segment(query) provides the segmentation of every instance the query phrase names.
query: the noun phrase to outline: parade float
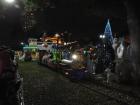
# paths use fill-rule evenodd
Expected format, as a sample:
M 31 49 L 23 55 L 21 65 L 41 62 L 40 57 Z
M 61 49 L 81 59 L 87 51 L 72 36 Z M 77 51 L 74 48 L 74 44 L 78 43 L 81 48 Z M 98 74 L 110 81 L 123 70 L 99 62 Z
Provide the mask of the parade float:
M 43 49 L 39 48 L 39 64 L 42 64 L 46 66 L 51 68 L 52 69 L 56 70 L 61 73 L 72 78 L 79 79 L 80 79 L 84 76 L 82 76 L 86 69 L 85 70 L 85 65 L 83 64 L 84 60 L 82 60 L 82 53 L 79 52 L 78 46 L 78 42 L 76 41 L 71 42 L 67 42 L 67 45 L 60 36 L 61 35 L 56 34 L 51 36 L 45 35 L 47 36 L 43 35 L 43 37 L 41 39 L 43 43 L 42 45 L 46 47 L 46 49 Z
M 51 58 L 49 58 L 53 60 L 51 62 L 54 62 L 60 59 L 56 56 L 58 55 L 60 46 L 64 45 L 63 44 L 63 41 L 58 34 L 54 34 L 56 35 L 51 35 L 47 36 L 49 35 L 44 35 L 40 38 L 42 42 L 42 44 L 40 45 L 38 45 L 39 55 L 39 62 L 45 64 L 46 65 L 50 65 L 46 63 L 51 63 L 49 62 L 44 62 L 46 56 L 51 53 Z
M 33 59 L 33 61 L 38 59 L 38 50 L 37 43 L 37 39 L 33 38 L 29 38 L 28 41 L 29 44 L 24 46 L 23 48 L 24 56 L 24 58 L 25 56 L 24 61 L 32 61 Z

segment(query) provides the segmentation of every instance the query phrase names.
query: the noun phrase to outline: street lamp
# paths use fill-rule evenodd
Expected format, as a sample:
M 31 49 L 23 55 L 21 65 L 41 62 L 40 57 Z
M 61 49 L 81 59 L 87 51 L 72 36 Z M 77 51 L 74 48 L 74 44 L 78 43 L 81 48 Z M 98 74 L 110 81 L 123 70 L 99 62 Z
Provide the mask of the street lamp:
M 5 2 L 10 3 L 10 4 L 15 2 L 15 0 L 5 0 Z

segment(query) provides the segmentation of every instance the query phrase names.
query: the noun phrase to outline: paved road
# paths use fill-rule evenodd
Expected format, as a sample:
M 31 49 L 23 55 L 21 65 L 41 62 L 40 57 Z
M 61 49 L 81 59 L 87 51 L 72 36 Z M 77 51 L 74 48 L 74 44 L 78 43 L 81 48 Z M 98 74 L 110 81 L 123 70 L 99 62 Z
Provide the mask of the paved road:
M 114 102 L 103 96 L 84 87 L 83 87 L 76 83 L 72 82 L 60 74 L 49 69 L 45 67 L 41 66 L 34 62 L 23 62 L 25 63 L 20 63 L 19 68 L 20 71 L 24 79 L 24 83 L 23 85 L 24 91 L 25 105 L 119 105 L 115 102 Z

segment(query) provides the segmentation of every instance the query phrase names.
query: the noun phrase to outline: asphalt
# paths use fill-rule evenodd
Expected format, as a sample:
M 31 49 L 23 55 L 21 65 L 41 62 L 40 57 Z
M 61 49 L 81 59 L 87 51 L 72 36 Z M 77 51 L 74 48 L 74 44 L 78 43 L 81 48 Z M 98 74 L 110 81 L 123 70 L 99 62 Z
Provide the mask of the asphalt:
M 120 105 L 103 96 L 84 87 L 83 87 L 76 82 L 73 82 L 61 74 L 59 73 L 37 64 L 36 62 L 23 62 L 19 63 L 19 70 L 23 79 L 23 83 L 24 97 L 25 105 Z

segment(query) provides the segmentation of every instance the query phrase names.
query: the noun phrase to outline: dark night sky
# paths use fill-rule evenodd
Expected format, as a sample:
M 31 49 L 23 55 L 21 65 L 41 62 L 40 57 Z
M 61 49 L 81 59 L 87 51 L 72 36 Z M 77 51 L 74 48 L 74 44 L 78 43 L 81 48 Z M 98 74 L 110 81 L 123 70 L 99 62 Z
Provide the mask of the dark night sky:
M 88 41 L 88 39 L 92 39 L 93 40 L 97 38 L 96 36 L 104 32 L 104 28 L 106 24 L 107 19 L 109 18 L 111 23 L 113 33 L 118 33 L 116 34 L 123 35 L 128 34 L 127 27 L 126 18 L 126 14 L 125 9 L 121 3 L 119 2 L 101 2 L 100 0 L 96 2 L 89 2 L 93 0 L 91 0 L 84 2 L 77 0 L 74 3 L 74 0 L 71 1 L 69 0 L 67 2 L 64 0 L 59 0 L 62 2 L 56 2 L 56 8 L 52 9 L 52 8 L 45 11 L 44 14 L 44 19 L 42 20 L 45 20 L 46 24 L 45 26 L 43 25 L 46 29 L 46 31 L 51 31 L 60 32 L 66 30 L 73 33 L 73 37 L 77 39 L 82 38 L 79 40 L 84 39 Z
M 20 9 L 14 8 L 15 7 L 10 7 L 8 8 L 7 9 L 2 11 L 2 13 L 0 15 L 0 42 L 6 44 L 4 43 L 9 44 L 14 44 L 12 45 L 16 44 L 18 39 L 20 39 L 20 32 L 22 36 L 22 28 L 20 20 L 21 14 L 21 13 Z
M 72 33 L 73 38 L 88 41 L 91 39 L 93 40 L 97 38 L 96 36 L 104 32 L 104 28 L 107 20 L 109 17 L 111 24 L 113 33 L 124 34 L 128 34 L 126 20 L 126 15 L 125 10 L 121 3 L 119 2 L 111 2 L 105 1 L 107 2 L 101 2 L 101 0 L 97 0 L 96 3 L 94 0 L 90 0 L 86 2 L 83 2 L 83 0 L 58 0 L 54 0 L 55 8 L 48 8 L 44 11 L 40 12 L 37 12 L 36 15 L 37 24 L 32 31 L 30 36 L 32 36 L 39 37 L 42 32 L 62 32 L 66 30 L 67 30 Z M 24 39 L 24 36 L 28 37 L 26 36 L 28 35 L 24 35 L 21 24 L 21 10 L 16 8 L 11 7 L 1 13 L 0 11 L 0 33 L 1 33 L 0 37 L 1 41 L 5 41 L 9 40 L 12 42 L 13 40 Z

